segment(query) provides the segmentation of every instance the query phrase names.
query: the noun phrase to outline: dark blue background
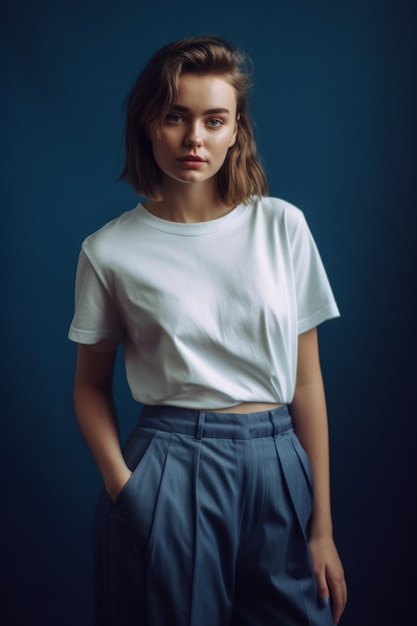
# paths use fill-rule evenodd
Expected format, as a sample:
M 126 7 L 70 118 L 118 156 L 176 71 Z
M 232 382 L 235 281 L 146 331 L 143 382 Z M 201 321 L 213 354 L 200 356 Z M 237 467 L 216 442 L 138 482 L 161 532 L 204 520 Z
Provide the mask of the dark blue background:
M 343 317 L 324 325 L 320 332 L 330 418 L 333 505 L 336 537 L 350 586 L 350 604 L 341 623 L 352 626 L 403 624 L 414 604 L 416 541 L 415 351 L 416 173 L 416 9 L 412 0 L 370 1 L 236 1 L 204 3 L 55 0 L 10 0 L 2 6 L 1 39 L 3 66 L 1 109 L 2 180 L 1 223 L 1 309 L 2 349 L 1 474 L 2 478 L 0 623 L 10 626 L 88 626 L 92 619 L 90 585 L 90 524 L 100 478 L 77 429 L 71 408 L 75 348 L 66 337 L 72 314 L 74 273 L 82 238 L 138 201 L 130 187 L 115 181 L 122 165 L 123 100 L 144 61 L 159 47 L 175 38 L 209 32 L 224 36 L 245 48 L 254 61 L 256 81 L 252 108 L 260 149 L 270 180 L 271 194 L 291 201 L 304 210 L 324 259 Z M 124 437 L 136 419 L 137 409 L 130 399 L 119 360 L 116 392 Z

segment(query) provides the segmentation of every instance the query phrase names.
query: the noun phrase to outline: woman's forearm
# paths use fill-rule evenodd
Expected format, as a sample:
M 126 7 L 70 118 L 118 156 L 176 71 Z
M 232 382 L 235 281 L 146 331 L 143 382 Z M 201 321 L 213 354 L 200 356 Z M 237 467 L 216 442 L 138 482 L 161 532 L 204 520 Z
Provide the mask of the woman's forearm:
M 82 434 L 102 476 L 105 488 L 114 501 L 131 473 L 125 462 L 121 450 L 117 414 L 112 395 L 112 380 L 115 358 L 115 353 L 106 353 L 100 352 L 91 347 L 80 345 L 78 349 L 78 355 L 74 389 L 74 408 L 78 424 Z
M 311 533 L 319 535 L 332 533 L 330 496 L 329 458 L 328 424 L 326 402 L 319 355 L 317 329 L 313 329 L 299 336 L 298 345 L 298 362 L 296 383 L 294 397 L 290 407 L 294 429 L 309 458 L 313 477 L 314 496 L 311 520 Z
M 314 492 L 310 529 L 312 535 L 332 534 L 331 506 L 330 499 L 329 454 L 327 413 L 323 388 L 319 381 L 299 386 L 295 397 L 290 409 L 295 431 L 309 458 L 312 472 Z
M 110 496 L 114 500 L 129 477 L 131 472 L 127 467 L 121 451 L 116 412 L 112 398 L 92 389 L 85 388 L 78 390 L 74 399 L 77 421 L 82 434 L 102 476 L 105 487 Z

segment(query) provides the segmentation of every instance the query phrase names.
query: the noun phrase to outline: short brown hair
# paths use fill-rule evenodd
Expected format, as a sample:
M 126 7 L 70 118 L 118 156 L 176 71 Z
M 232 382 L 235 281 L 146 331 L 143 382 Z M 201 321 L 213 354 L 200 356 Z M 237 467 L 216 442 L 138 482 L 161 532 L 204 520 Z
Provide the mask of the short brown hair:
M 256 146 L 248 112 L 248 93 L 251 83 L 247 56 L 223 38 L 215 36 L 201 36 L 185 38 L 169 44 L 157 51 L 144 68 L 126 99 L 126 110 L 127 114 L 125 136 L 126 163 L 119 179 L 128 180 L 139 194 L 151 198 L 161 198 L 161 173 L 154 159 L 149 134 L 149 130 L 152 124 L 160 124 L 175 103 L 181 75 L 185 73 L 210 74 L 221 76 L 235 88 L 237 103 L 238 131 L 235 144 L 229 149 L 224 163 L 216 176 L 217 189 L 220 199 L 228 205 L 235 205 L 249 200 L 251 196 L 260 196 L 268 193 L 268 185 L 264 172 L 256 154 Z

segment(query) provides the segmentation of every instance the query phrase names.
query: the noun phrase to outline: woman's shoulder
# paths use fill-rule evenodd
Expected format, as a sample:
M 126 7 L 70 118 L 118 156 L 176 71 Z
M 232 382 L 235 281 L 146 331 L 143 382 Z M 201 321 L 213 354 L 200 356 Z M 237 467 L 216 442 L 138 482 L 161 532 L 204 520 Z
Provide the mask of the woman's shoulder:
M 136 230 L 139 222 L 137 216 L 139 204 L 135 208 L 128 210 L 106 223 L 97 230 L 86 237 L 82 245 L 83 249 L 91 254 L 99 254 L 101 250 L 106 249 L 107 253 L 112 248 L 119 248 L 122 244 L 124 247 L 132 236 L 132 232 Z
M 254 201 L 254 206 L 269 220 L 276 223 L 277 222 L 284 224 L 289 228 L 295 228 L 305 221 L 304 214 L 302 210 L 290 202 L 278 197 L 263 196 Z

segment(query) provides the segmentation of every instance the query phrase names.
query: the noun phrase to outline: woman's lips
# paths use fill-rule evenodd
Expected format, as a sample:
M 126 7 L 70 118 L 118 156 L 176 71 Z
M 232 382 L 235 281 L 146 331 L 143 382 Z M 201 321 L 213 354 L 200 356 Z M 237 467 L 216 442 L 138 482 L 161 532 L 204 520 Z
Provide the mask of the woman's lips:
M 206 162 L 202 157 L 192 155 L 188 155 L 179 159 L 178 159 L 181 163 L 187 167 L 195 167 L 197 168 L 201 166 Z
M 202 157 L 195 155 L 187 155 L 185 156 L 180 158 L 179 160 L 184 161 L 199 161 L 204 162 L 204 160 Z

